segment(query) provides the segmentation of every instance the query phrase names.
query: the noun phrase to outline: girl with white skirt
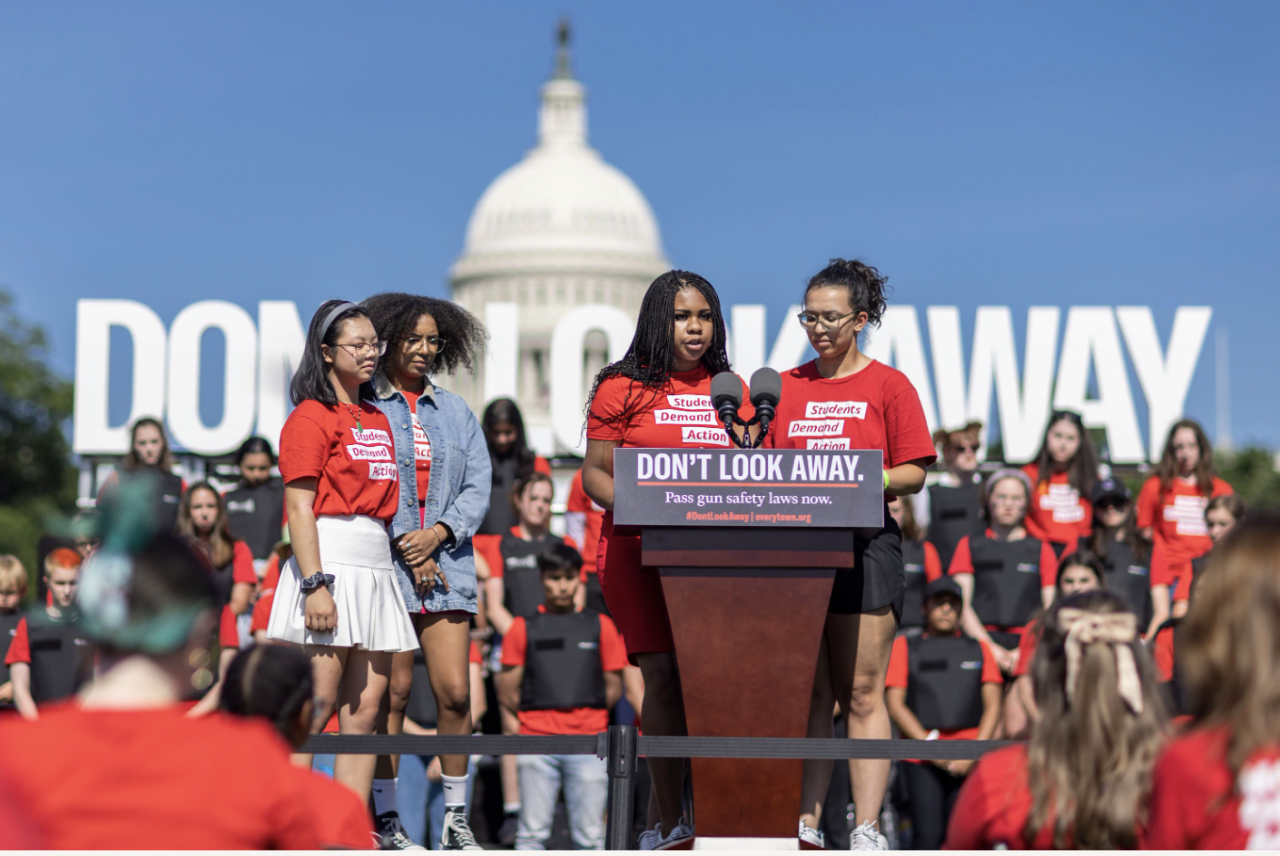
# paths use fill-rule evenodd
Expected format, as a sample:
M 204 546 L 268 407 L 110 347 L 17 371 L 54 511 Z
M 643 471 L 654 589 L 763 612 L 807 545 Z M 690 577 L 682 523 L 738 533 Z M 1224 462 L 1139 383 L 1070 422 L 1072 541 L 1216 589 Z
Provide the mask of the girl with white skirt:
M 381 697 L 387 692 L 393 653 L 414 650 L 417 642 L 395 574 L 386 527 L 396 513 L 399 496 L 398 475 L 387 418 L 369 402 L 369 381 L 385 348 L 362 308 L 344 301 L 327 301 L 310 322 L 305 352 L 290 388 L 295 408 L 281 432 L 279 467 L 286 486 L 285 504 L 294 554 L 281 573 L 266 634 L 270 639 L 301 645 L 312 661 L 316 696 L 312 733 L 318 732 L 336 709 L 341 734 L 374 734 Z M 334 778 L 368 800 L 376 755 L 339 754 L 334 764 Z

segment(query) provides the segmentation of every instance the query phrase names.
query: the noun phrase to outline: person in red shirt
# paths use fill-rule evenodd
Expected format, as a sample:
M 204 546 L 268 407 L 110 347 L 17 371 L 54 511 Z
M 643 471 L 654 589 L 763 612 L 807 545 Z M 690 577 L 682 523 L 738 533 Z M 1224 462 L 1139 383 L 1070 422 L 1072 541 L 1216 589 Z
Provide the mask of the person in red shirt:
M 498 398 L 487 405 L 480 421 L 489 451 L 492 473 L 492 484 L 488 511 L 473 540 L 477 554 L 485 555 L 518 522 L 508 500 L 516 481 L 538 471 L 548 476 L 552 474 L 549 462 L 529 447 L 522 414 L 517 403 L 508 398 Z
M 247 543 L 233 538 L 223 498 L 209 482 L 201 481 L 190 486 L 184 494 L 179 507 L 177 530 L 180 534 L 197 538 L 205 545 L 214 571 L 214 582 L 220 598 L 236 618 L 248 610 L 258 578 L 254 568 L 254 558 Z
M 28 588 L 28 576 L 25 568 L 15 556 L 0 553 L 0 711 L 10 711 L 14 709 L 14 692 L 8 666 L 3 663 L 23 617 L 20 606 Z
M 83 560 L 77 550 L 61 548 L 52 551 L 45 559 L 44 579 L 49 595 L 49 604 L 35 604 L 16 625 L 5 658 L 12 684 L 14 706 L 20 715 L 29 720 L 39 719 L 39 707 L 73 696 L 92 677 L 94 650 L 81 625 L 76 599 Z
M 1213 546 L 1203 517 L 1210 498 L 1234 492 L 1229 484 L 1216 476 L 1212 456 L 1212 448 L 1203 430 L 1195 420 L 1182 419 L 1171 427 L 1157 470 L 1143 485 L 1137 500 L 1137 524 L 1144 537 L 1152 541 L 1151 578 L 1154 599 L 1167 598 L 1172 590 L 1177 598 L 1177 588 L 1189 588 L 1192 560 L 1207 552 Z M 1180 617 L 1186 610 L 1185 598 L 1173 604 L 1173 616 Z
M 869 357 L 858 348 L 858 337 L 868 325 L 878 325 L 886 307 L 884 296 L 886 278 L 861 261 L 834 260 L 808 281 L 799 319 L 818 357 L 782 375 L 782 391 L 766 444 L 777 449 L 878 449 L 883 453 L 885 498 L 915 494 L 923 488 L 926 469 L 938 459 L 916 390 L 903 373 Z M 841 706 L 849 738 L 890 738 L 891 727 L 884 700 L 884 683 L 891 645 L 904 608 L 904 560 L 899 526 L 892 518 L 875 537 L 855 539 L 855 569 L 836 575 L 818 660 L 808 734 L 830 738 L 832 703 Z M 890 771 L 888 759 L 856 759 L 849 764 L 856 815 L 850 849 L 882 849 L 887 845 L 877 826 Z M 799 835 L 813 844 L 832 767 L 830 761 L 806 761 Z
M 1045 613 L 1042 636 L 1032 667 L 1040 719 L 1034 725 L 1028 742 L 992 751 L 979 760 L 959 793 L 947 831 L 945 849 L 1132 849 L 1143 846 L 1147 804 L 1155 759 L 1168 727 L 1152 663 L 1140 639 L 1138 622 L 1123 599 L 1102 589 L 1063 597 Z
M 960 633 L 962 595 L 959 586 L 950 578 L 942 577 L 930 582 L 925 591 L 926 631 L 919 637 L 898 636 L 894 641 L 886 680 L 886 701 L 890 715 L 904 738 L 920 740 L 990 740 L 999 725 L 1003 678 L 987 646 Z M 950 811 L 972 761 L 909 761 L 901 768 L 906 778 L 910 801 L 915 850 L 937 850 L 941 845 Z
M 605 510 L 588 496 L 582 486 L 582 472 L 580 468 L 572 478 L 564 517 L 567 536 L 580 546 L 583 559 L 583 586 L 579 588 L 577 608 L 590 608 L 608 616 L 608 608 L 598 581 L 596 562 L 601 529 Z
M 518 717 L 521 735 L 596 734 L 608 728 L 609 711 L 621 695 L 626 652 L 612 620 L 591 610 L 575 611 L 574 599 L 580 585 L 581 557 L 572 547 L 563 544 L 546 547 L 536 558 L 546 603 L 534 614 L 514 619 L 505 638 L 497 687 L 501 704 Z M 541 849 L 550 835 L 559 795 L 563 789 L 574 848 L 581 850 L 603 850 L 608 779 L 604 761 L 593 756 L 521 755 L 519 760 L 521 807 L 516 849 Z M 558 639 L 562 645 L 539 644 Z
M 1026 518 L 1026 529 L 1032 537 L 1051 542 L 1060 554 L 1069 543 L 1091 534 L 1093 509 L 1090 499 L 1093 488 L 1098 479 L 1097 453 L 1079 413 L 1064 410 L 1051 413 L 1036 460 L 1021 468 L 1033 485 L 1032 496 Z
M 46 707 L 36 723 L 14 717 L 0 719 L 0 771 L 29 819 L 41 830 L 46 848 L 71 850 L 316 849 L 323 845 L 317 811 L 288 758 L 288 748 L 266 724 L 219 717 L 189 718 L 178 702 L 209 670 L 207 642 L 217 622 L 216 594 L 206 566 L 188 544 L 168 532 L 148 538 L 123 519 L 107 523 L 103 548 L 86 563 L 78 598 L 84 629 L 99 649 L 98 676 L 78 699 Z M 152 520 L 146 512 L 131 521 Z
M 618 447 L 727 448 L 732 444 L 710 402 L 711 378 L 729 369 L 725 329 L 719 298 L 713 286 L 699 275 L 674 269 L 656 278 L 644 295 L 634 338 L 622 359 L 605 367 L 596 377 L 588 404 L 587 447 L 582 472 L 584 491 L 604 510 L 597 559 L 598 578 L 612 616 L 625 639 L 629 660 L 641 668 L 645 689 L 642 716 L 647 735 L 682 736 L 687 734 L 679 672 L 659 574 L 641 569 L 639 536 L 614 536 L 612 512 L 614 502 L 613 449 Z M 642 834 L 641 849 L 682 842 L 693 835 L 683 816 L 682 798 L 687 763 L 681 759 L 650 759 L 649 765 L 659 817 L 656 827 Z M 755 414 L 749 403 L 738 412 L 745 420 Z M 743 383 L 743 400 L 749 398 Z
M 1004 672 L 1009 673 L 1016 667 L 1018 646 L 1026 625 L 1036 611 L 1052 602 L 1058 564 L 1057 556 L 1051 545 L 1027 534 L 1024 521 L 1031 493 L 1030 479 L 1021 470 L 1003 469 L 992 474 L 986 482 L 985 495 L 988 530 L 981 538 L 964 537 L 958 544 L 947 572 L 961 585 L 965 599 L 963 625 L 966 633 L 988 644 Z
M 387 529 L 399 503 L 398 473 L 388 419 L 370 401 L 370 382 L 384 348 L 364 308 L 333 299 L 323 304 L 310 322 L 304 354 L 292 381 L 291 398 L 295 405 L 281 432 L 279 467 L 286 486 L 286 506 L 293 556 L 281 572 L 266 633 L 270 639 L 304 646 L 315 669 L 317 713 L 312 729 L 318 731 L 336 708 L 342 734 L 374 734 L 381 701 L 388 688 L 392 653 L 413 650 L 418 644 L 396 576 Z M 367 800 L 374 772 L 376 755 L 342 754 L 335 761 L 333 777 Z
M 1005 697 L 1003 718 L 1006 736 L 1012 739 L 1025 739 L 1031 722 L 1039 714 L 1035 707 L 1034 692 L 1030 671 L 1040 634 L 1040 618 L 1038 617 L 1028 625 L 1019 642 L 1017 663 L 1012 672 L 1013 685 Z M 1087 551 L 1075 551 L 1061 558 L 1056 577 L 1054 602 L 1073 594 L 1107 587 L 1103 570 L 1097 558 Z
M 924 591 L 928 584 L 944 575 L 939 553 L 935 545 L 923 538 L 923 531 L 915 517 L 914 504 L 908 499 L 892 496 L 887 507 L 890 515 L 897 523 L 902 533 L 902 545 L 905 586 L 903 609 L 899 627 L 921 629 L 925 626 L 924 605 Z
M 1192 729 L 1170 741 L 1157 763 L 1151 797 L 1148 846 L 1154 849 L 1280 849 L 1280 732 L 1276 728 L 1275 699 L 1280 682 L 1280 624 L 1275 620 L 1280 597 L 1280 514 L 1253 512 L 1214 548 L 1213 556 L 1195 582 L 1195 593 L 1178 635 L 1178 664 L 1192 699 L 1195 717 Z

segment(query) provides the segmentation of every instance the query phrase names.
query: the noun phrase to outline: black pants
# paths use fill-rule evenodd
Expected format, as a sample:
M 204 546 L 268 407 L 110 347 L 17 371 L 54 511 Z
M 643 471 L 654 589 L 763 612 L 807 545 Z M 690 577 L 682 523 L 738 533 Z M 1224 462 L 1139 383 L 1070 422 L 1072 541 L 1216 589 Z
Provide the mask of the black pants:
M 964 778 L 953 775 L 929 763 L 918 763 L 904 762 L 901 766 L 909 793 L 914 843 L 914 850 L 939 850 L 945 837 L 948 821 Z

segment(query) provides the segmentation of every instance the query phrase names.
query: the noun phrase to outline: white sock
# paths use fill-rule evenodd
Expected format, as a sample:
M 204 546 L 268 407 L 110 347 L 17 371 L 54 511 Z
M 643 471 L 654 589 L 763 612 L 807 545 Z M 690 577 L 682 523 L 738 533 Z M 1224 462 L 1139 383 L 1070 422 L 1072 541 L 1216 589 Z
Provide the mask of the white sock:
M 372 790 L 375 816 L 396 811 L 396 786 L 399 779 L 374 779 L 372 785 Z
M 503 805 L 504 814 L 519 814 L 521 809 L 521 803 L 517 801 L 515 802 L 504 802 Z
M 466 798 L 467 775 L 459 777 L 445 775 L 441 776 L 444 794 L 444 800 L 446 808 L 461 808 L 465 806 Z

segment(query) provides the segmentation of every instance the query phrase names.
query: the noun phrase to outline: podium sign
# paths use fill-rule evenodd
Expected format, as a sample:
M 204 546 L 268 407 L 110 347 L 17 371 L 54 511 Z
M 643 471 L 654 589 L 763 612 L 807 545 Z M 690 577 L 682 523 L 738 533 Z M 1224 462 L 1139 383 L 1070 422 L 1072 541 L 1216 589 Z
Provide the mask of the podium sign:
M 878 529 L 884 526 L 883 453 L 879 450 L 701 450 L 618 448 L 614 449 L 614 526 L 647 526 Z

